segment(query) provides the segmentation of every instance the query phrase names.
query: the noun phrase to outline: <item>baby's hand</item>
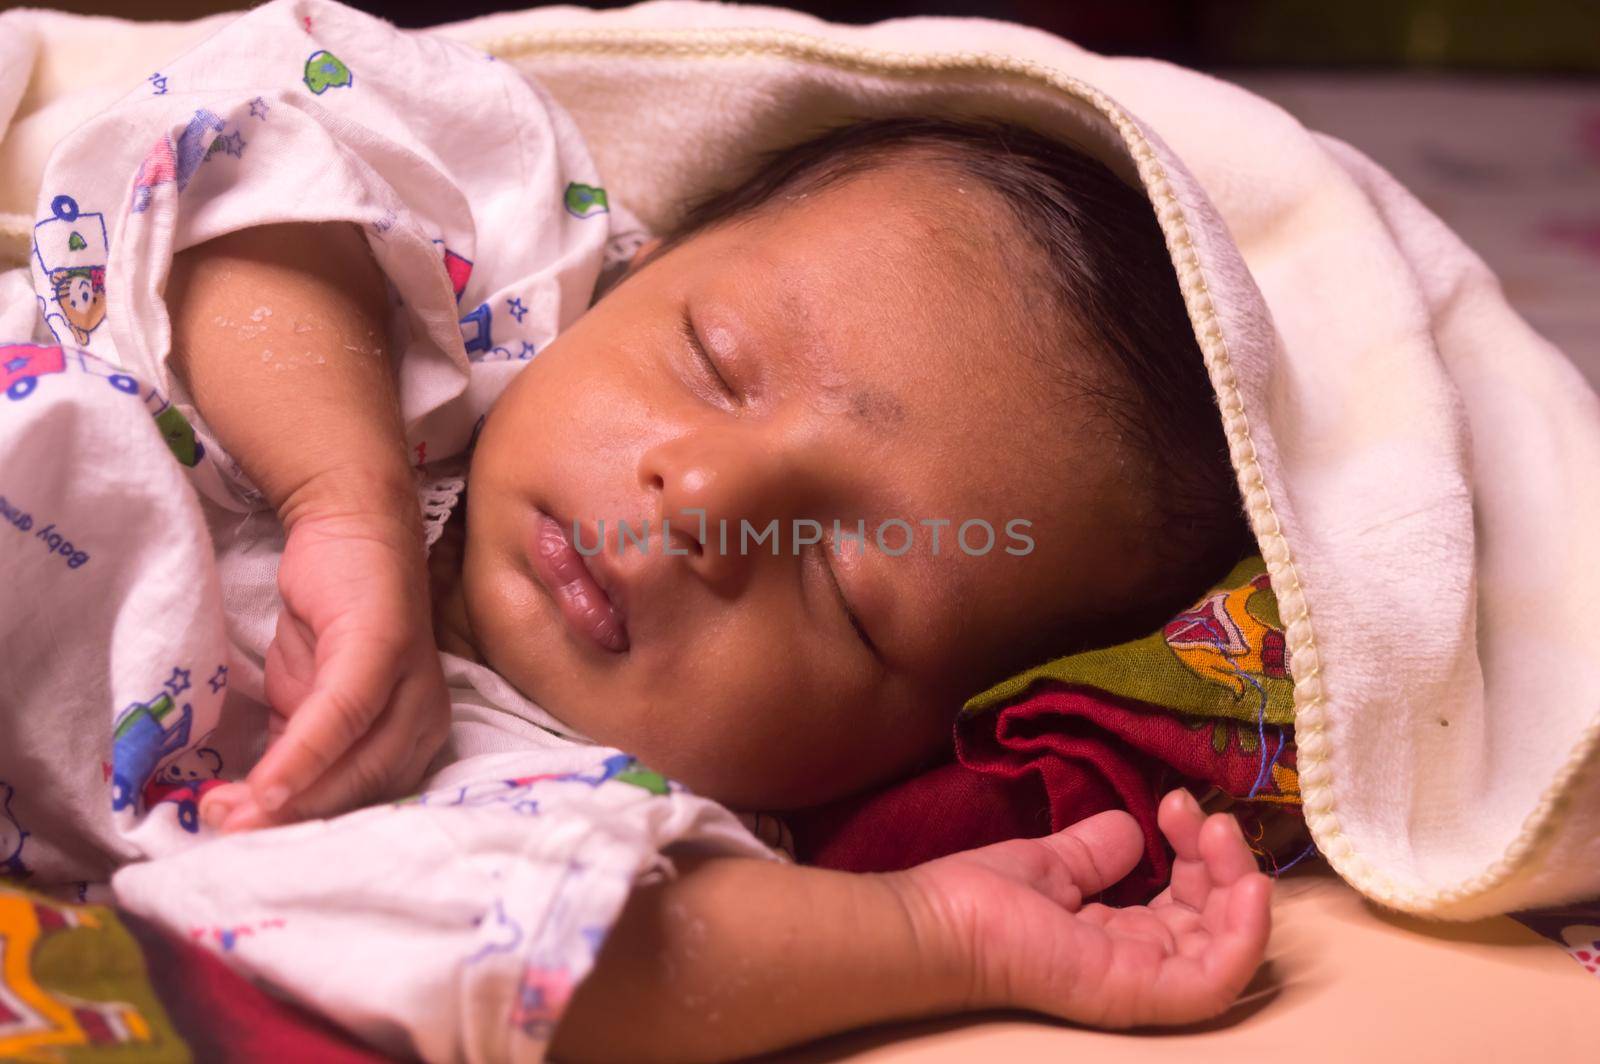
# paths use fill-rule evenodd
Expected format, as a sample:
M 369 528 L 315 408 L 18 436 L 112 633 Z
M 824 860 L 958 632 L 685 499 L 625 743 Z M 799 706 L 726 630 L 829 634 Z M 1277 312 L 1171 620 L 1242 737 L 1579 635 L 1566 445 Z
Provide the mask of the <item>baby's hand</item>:
M 1169 887 L 1147 906 L 1116 908 L 1082 902 L 1130 872 L 1142 852 L 1142 836 L 1134 820 L 1122 812 L 1102 814 L 1047 838 L 1006 842 L 936 860 L 903 873 L 902 884 L 921 941 L 966 944 L 976 1007 L 1023 1007 L 1099 1027 L 1189 1023 L 1217 1015 L 1233 1001 L 1260 964 L 1269 932 L 1270 881 L 1259 872 L 1235 820 L 1223 814 L 1206 818 L 1188 792 L 1174 790 L 1162 801 L 1158 822 L 1177 853 Z
M 273 740 L 246 783 L 216 788 L 201 805 L 205 822 L 232 831 L 333 814 L 397 795 L 416 785 L 448 734 L 448 698 L 433 637 L 426 573 L 416 531 L 405 522 L 382 516 L 359 514 L 302 518 L 291 525 L 278 572 L 283 607 L 265 663 L 265 691 L 274 713 Z

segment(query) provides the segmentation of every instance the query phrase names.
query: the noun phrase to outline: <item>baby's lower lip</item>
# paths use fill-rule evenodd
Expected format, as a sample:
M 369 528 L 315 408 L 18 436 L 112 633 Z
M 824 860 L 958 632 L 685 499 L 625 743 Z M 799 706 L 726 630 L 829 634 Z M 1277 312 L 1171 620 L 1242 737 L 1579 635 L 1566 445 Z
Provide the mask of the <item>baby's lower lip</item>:
M 536 511 L 532 524 L 530 559 L 535 575 L 551 594 L 572 632 L 610 652 L 620 653 L 630 648 L 627 631 L 620 613 L 597 583 L 584 560 L 571 543 L 566 530 L 558 521 L 541 511 Z

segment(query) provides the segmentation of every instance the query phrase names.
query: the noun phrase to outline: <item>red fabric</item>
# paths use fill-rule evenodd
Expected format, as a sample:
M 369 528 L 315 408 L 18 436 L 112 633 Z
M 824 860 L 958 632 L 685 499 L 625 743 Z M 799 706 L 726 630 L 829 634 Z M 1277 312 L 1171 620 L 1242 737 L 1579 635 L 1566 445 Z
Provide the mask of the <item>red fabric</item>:
M 960 722 L 956 730 L 956 759 L 884 789 L 788 817 L 801 860 L 824 867 L 854 871 L 892 871 L 963 850 L 1013 838 L 1042 836 L 1108 809 L 1124 809 L 1136 818 L 1146 838 L 1145 854 L 1136 870 L 1104 896 L 1108 902 L 1122 904 L 1147 900 L 1168 880 L 1171 858 L 1155 821 L 1160 795 L 1175 785 L 1214 784 L 1239 797 L 1251 793 L 1274 754 L 1287 758 L 1283 733 L 1267 728 L 1266 757 L 1240 749 L 1234 723 L 1187 719 L 1159 707 L 1112 697 L 1099 690 L 1048 683 L 1034 686 L 1022 700 Z M 1213 745 L 1213 727 L 1229 728 L 1226 748 L 1220 754 Z

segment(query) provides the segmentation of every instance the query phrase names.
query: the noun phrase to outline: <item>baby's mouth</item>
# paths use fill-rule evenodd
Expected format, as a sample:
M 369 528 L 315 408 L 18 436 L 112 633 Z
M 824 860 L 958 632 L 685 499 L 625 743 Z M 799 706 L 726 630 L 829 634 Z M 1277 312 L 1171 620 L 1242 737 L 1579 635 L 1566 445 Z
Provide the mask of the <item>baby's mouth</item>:
M 535 510 L 532 522 L 530 560 L 535 576 L 552 596 L 573 634 L 613 653 L 621 653 L 629 649 L 629 639 L 622 612 L 601 587 L 587 559 L 576 550 L 569 537 L 569 526 L 540 510 Z

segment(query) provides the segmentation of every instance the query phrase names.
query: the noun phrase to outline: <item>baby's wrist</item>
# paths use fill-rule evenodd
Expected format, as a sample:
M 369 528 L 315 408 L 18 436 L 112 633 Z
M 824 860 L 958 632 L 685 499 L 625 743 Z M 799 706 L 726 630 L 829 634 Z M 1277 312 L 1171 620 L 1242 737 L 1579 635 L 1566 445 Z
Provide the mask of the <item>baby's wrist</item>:
M 276 501 L 277 515 L 287 531 L 309 521 L 333 521 L 382 527 L 420 538 L 421 524 L 415 484 L 409 468 L 402 461 L 391 463 L 352 463 L 319 471 L 283 492 Z
M 938 892 L 930 891 L 924 877 L 913 869 L 861 878 L 876 881 L 891 894 L 904 919 L 915 960 L 915 970 L 906 974 L 920 982 L 932 997 L 930 1004 L 937 1013 L 956 1013 L 1006 1005 L 993 993 L 992 980 L 986 979 L 980 965 L 979 949 L 969 924 L 950 910 Z

